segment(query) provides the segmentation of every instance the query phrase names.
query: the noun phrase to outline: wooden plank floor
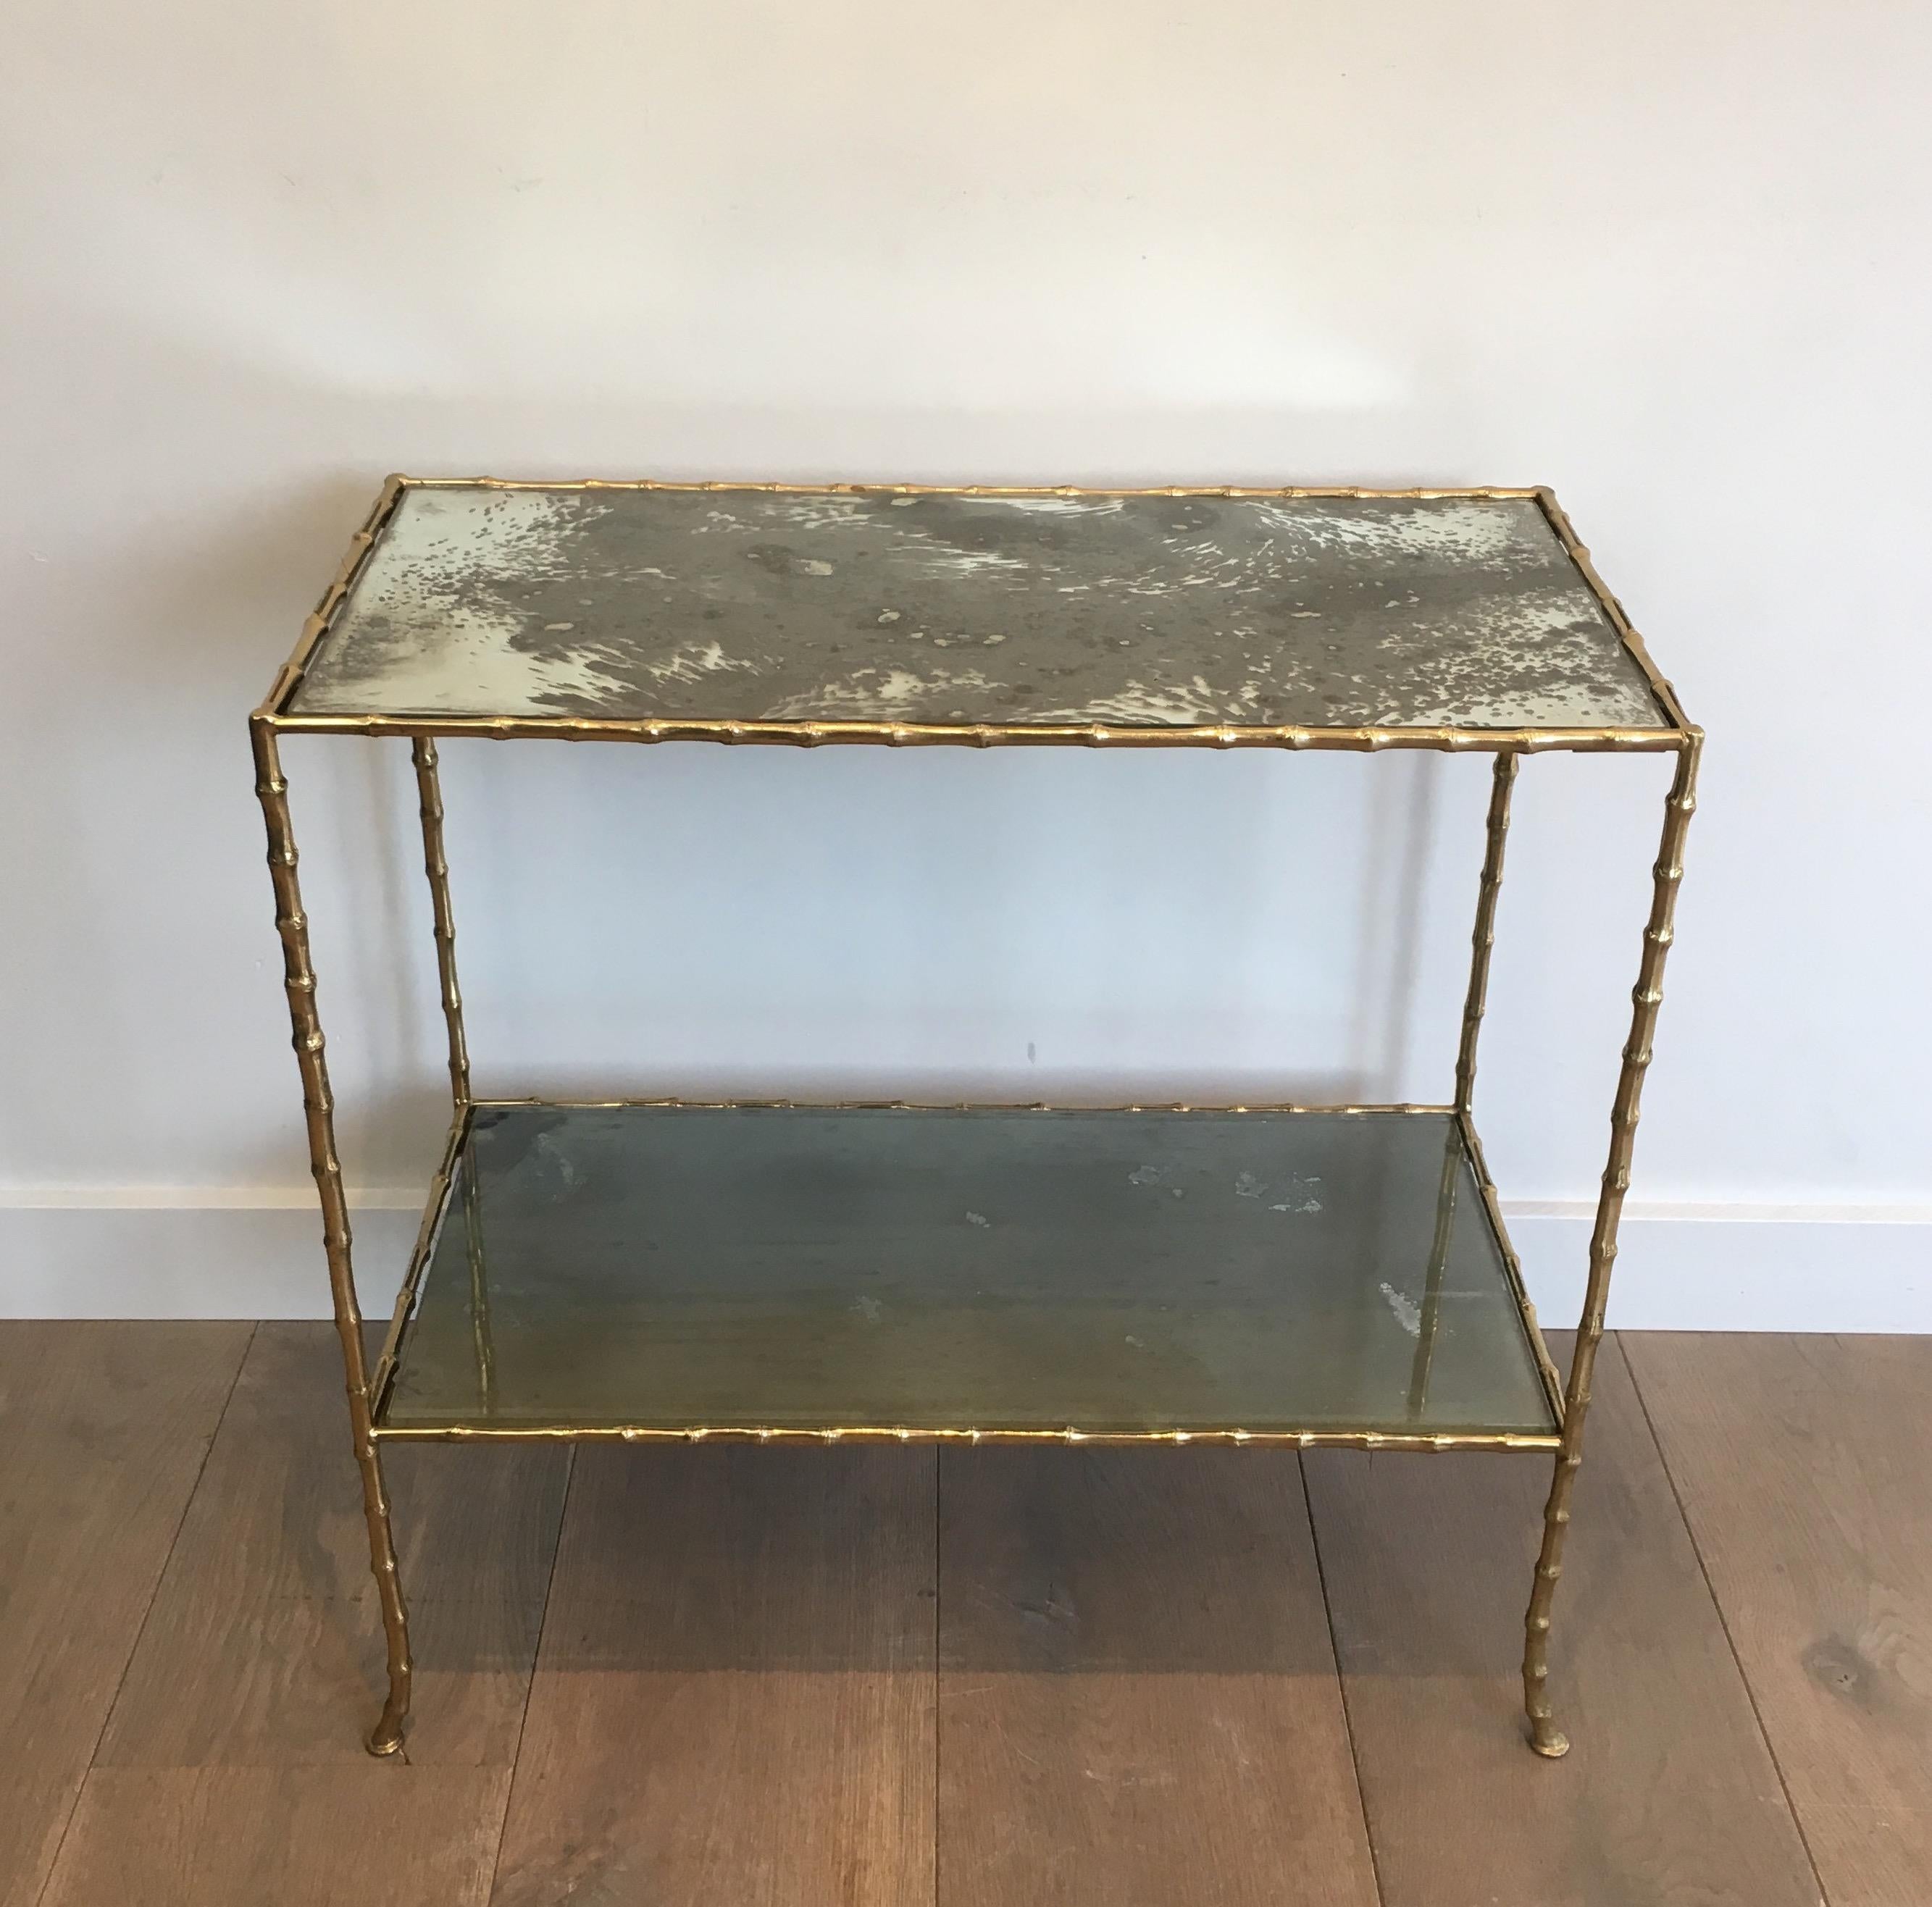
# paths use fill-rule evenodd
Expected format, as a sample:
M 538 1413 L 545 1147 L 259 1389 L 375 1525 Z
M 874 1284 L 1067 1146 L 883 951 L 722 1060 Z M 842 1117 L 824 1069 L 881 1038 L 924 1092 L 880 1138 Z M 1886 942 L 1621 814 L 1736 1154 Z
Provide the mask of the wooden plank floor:
M 1631 1339 L 1629 1354 L 1769 1740 L 1833 1907 L 1924 1907 L 1932 1900 L 1932 1338 L 1707 1337 L 1662 1334 Z
M 1561 1764 L 1544 1764 L 1528 1750 L 1520 1717 L 1522 1606 L 1536 1553 L 1549 1466 L 1483 1456 L 1310 1452 L 1304 1459 L 1366 1807 L 1387 1907 L 1479 1901 L 1486 1907 L 1598 1907 L 1599 1903 L 1734 1902 L 1750 1907 L 1814 1907 L 1816 1882 L 1618 1347 L 1601 1354 L 1552 1631 L 1551 1695 L 1573 1749 Z
M 1524 1746 L 1515 1672 L 1546 1461 L 1332 1452 L 755 1448 L 397 1449 L 390 1464 L 418 1648 L 418 1697 L 406 1756 L 374 1762 L 357 1742 L 378 1701 L 382 1658 L 331 1333 L 320 1326 L 0 1324 L 0 1907 L 310 1906 L 1055 1907 L 1311 1901 L 1354 1907 L 1925 1907 L 1932 1871 L 1932 1339 L 1643 1337 L 1606 1348 L 1554 1633 L 1552 1692 L 1574 1753 L 1546 1765 Z
M 1330 1907 L 1373 1907 L 1376 1895 L 1298 1463 L 1293 1453 L 1220 1447 L 1067 1450 L 1024 1447 L 941 1452 L 939 1800 L 940 1897 L 952 1907 L 1000 1907 L 1034 1900 L 1064 1907 L 1166 1907 L 1193 1900 L 1229 1907 L 1274 1907 L 1290 1874 L 1305 1899 Z
M 250 1339 L 247 1325 L 17 1322 L 0 1326 L 0 1903 L 26 1907 L 40 1897 Z
M 821 1901 L 884 1907 L 928 1897 L 933 1867 L 934 1450 L 931 1448 L 712 1446 L 580 1450 L 496 1878 L 499 1907 L 550 1907 L 559 1902 L 712 1903 L 770 1907 Z

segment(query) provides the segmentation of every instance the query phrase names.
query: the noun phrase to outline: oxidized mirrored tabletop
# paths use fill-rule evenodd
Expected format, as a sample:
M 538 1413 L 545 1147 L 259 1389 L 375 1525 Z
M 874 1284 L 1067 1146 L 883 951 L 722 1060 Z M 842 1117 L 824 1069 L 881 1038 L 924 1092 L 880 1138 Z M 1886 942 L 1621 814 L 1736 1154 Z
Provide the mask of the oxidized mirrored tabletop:
M 631 721 L 937 725 L 1010 730 L 1078 724 L 1155 731 L 1198 727 L 1671 731 L 1673 718 L 1536 493 L 1085 493 L 518 485 L 406 481 L 281 712 L 290 718 L 586 718 Z
M 1088 1435 L 1384 1433 L 1555 1440 L 1556 1426 L 1517 1299 L 1454 1119 L 1441 1112 L 1191 1112 L 485 1105 L 477 1108 L 378 1421 L 391 1434 L 466 1429 L 1080 1431 Z

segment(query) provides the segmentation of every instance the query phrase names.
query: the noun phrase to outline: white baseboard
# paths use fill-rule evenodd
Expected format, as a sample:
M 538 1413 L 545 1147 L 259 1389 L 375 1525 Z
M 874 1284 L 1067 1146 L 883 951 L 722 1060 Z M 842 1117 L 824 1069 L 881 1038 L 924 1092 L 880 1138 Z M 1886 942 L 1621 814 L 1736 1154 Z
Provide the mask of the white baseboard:
M 1608 1321 L 1615 1329 L 1932 1333 L 1932 1213 L 1911 1207 L 1640 1207 L 1632 1204 L 1622 1222 Z M 1568 1328 L 1581 1315 L 1593 1209 L 1582 1202 L 1567 1210 L 1528 1201 L 1515 1207 L 1504 1201 L 1504 1219 L 1540 1319 L 1548 1329 Z
M 99 1204 L 69 1202 L 78 1195 L 62 1193 L 60 1204 L 0 1204 L 0 1318 L 316 1319 L 331 1315 L 318 1209 L 313 1193 L 272 1204 L 133 1204 L 110 1193 Z M 421 1219 L 420 1208 L 360 1205 L 352 1211 L 357 1283 L 364 1315 L 383 1318 L 391 1312 Z
M 307 1189 L 220 1192 L 104 1189 L 0 1193 L 0 1318 L 308 1318 L 328 1315 L 317 1210 Z M 1932 1209 L 1911 1207 L 1633 1206 L 1624 1221 L 1610 1322 L 1620 1329 L 1932 1333 Z M 1592 1209 L 1586 1202 L 1504 1201 L 1505 1214 L 1540 1315 L 1550 1328 L 1568 1327 L 1580 1312 Z M 375 1192 L 358 1196 L 354 1209 L 358 1281 L 364 1313 L 376 1318 L 388 1313 L 421 1217 L 415 1193 Z

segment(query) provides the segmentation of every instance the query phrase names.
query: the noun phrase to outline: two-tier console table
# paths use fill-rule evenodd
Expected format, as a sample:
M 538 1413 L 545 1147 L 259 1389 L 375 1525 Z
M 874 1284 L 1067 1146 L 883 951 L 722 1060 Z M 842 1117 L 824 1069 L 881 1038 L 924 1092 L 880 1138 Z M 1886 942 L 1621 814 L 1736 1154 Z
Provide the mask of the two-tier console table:
M 1546 1691 L 1547 1639 L 1702 742 L 1546 490 L 1166 490 L 1142 491 L 390 480 L 250 726 L 312 1158 L 388 1652 L 389 1695 L 368 1746 L 396 1750 L 410 1699 L 410 1652 L 382 1465 L 390 1438 L 1055 1440 L 1542 1453 L 1556 1459 L 1528 1615 L 1523 1675 L 1533 1747 L 1563 1754 Z M 1438 1105 L 1117 1108 L 511 1101 L 473 1090 L 457 976 L 436 739 L 448 736 L 587 741 L 1450 751 L 1495 757 L 1472 965 L 1451 1098 Z M 1574 1357 L 1561 1380 L 1538 1330 L 1472 1120 L 1473 1085 L 1512 788 L 1522 757 L 1555 750 L 1675 756 Z M 368 1366 L 280 739 L 288 733 L 407 737 L 416 775 L 455 1111 L 385 1346 Z

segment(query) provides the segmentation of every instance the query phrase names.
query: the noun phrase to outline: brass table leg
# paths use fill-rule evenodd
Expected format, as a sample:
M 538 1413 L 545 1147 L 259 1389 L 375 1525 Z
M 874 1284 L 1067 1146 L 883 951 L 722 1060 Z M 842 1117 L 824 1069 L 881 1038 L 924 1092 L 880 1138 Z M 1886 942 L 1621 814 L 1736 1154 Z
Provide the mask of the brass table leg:
M 489 1294 L 482 1231 L 481 1204 L 473 1158 L 464 1165 L 461 1186 L 466 1254 L 470 1279 L 471 1327 L 476 1366 L 478 1410 L 487 1421 L 494 1415 L 494 1350 Z
M 448 1043 L 448 1066 L 454 1109 L 459 1120 L 471 1100 L 471 1087 L 464 1012 L 455 959 L 455 939 L 444 831 L 446 817 L 440 787 L 439 754 L 433 737 L 419 736 L 412 739 L 412 754 L 418 789 L 425 871 L 430 894 L 440 991 Z M 479 1407 L 487 1418 L 494 1411 L 494 1364 L 478 1191 L 473 1159 L 462 1165 L 461 1190 L 471 1286 L 472 1325 L 476 1357 Z
M 1495 933 L 1496 913 L 1502 875 L 1513 788 L 1519 768 L 1519 757 L 1514 753 L 1498 753 L 1493 766 L 1492 793 L 1486 818 L 1485 858 L 1480 880 L 1478 905 L 1472 937 L 1472 955 L 1455 1078 L 1455 1106 L 1466 1116 L 1472 1111 L 1478 1038 L 1485 1009 Z
M 1666 804 L 1649 920 L 1646 931 L 1630 1033 L 1612 1108 L 1610 1146 L 1592 1240 L 1585 1307 L 1566 1390 L 1562 1439 L 1546 1509 L 1542 1542 L 1526 1622 L 1523 1685 L 1533 1748 L 1540 1755 L 1555 1759 L 1568 1752 L 1569 1739 L 1555 1726 L 1546 1687 L 1550 1610 L 1560 1574 L 1596 1355 L 1601 1338 L 1622 1209 L 1628 1187 L 1643 1081 L 1650 1061 L 1665 962 L 1673 936 L 1672 923 L 1703 737 L 1694 727 L 1679 757 Z
M 1454 1233 L 1459 1172 L 1462 1159 L 1460 1132 L 1454 1120 L 1448 1123 L 1434 1230 L 1426 1270 L 1408 1399 L 1410 1419 L 1419 1420 L 1426 1407 L 1436 1342 L 1440 1327 L 1441 1292 Z
M 434 937 L 436 952 L 440 987 L 448 1042 L 448 1066 L 453 1101 L 459 1111 L 470 1099 L 470 1070 L 463 1007 L 455 963 L 454 932 L 444 836 L 445 811 L 440 790 L 439 756 L 434 739 L 422 736 L 412 739 L 412 755 L 418 789 L 425 872 L 431 895 Z
M 1462 1144 L 1462 1123 L 1471 1113 L 1478 1038 L 1484 1013 L 1514 784 L 1518 771 L 1519 757 L 1505 751 L 1495 757 L 1476 918 L 1472 934 L 1472 955 L 1455 1076 L 1455 1111 L 1462 1118 L 1450 1120 L 1408 1398 L 1409 1415 L 1418 1417 L 1426 1404 L 1429 1379 L 1440 1321 L 1441 1289 L 1452 1238 Z
M 344 1364 L 352 1444 L 361 1477 L 364 1513 L 387 1647 L 388 1691 L 384 1707 L 365 1744 L 372 1754 L 386 1756 L 399 1750 L 410 1702 L 412 1673 L 406 1621 L 391 1528 L 390 1508 L 371 1422 L 360 1310 L 352 1277 L 351 1233 L 333 1127 L 333 1105 L 315 996 L 316 984 L 298 877 L 298 859 L 274 730 L 269 721 L 258 716 L 250 724 L 258 796 L 263 810 L 295 1048 L 300 1067 L 312 1171 L 318 1188 L 334 1315 Z

